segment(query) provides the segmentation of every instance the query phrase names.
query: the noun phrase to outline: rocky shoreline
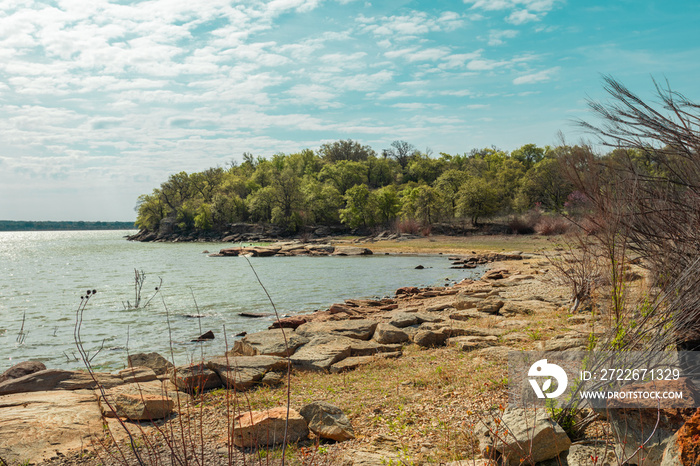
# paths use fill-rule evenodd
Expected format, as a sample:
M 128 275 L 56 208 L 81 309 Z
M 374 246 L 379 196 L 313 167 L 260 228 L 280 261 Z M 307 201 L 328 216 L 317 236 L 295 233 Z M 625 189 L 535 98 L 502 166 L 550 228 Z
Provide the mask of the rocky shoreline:
M 399 288 L 393 297 L 379 300 L 349 299 L 313 313 L 281 319 L 269 329 L 244 336 L 224 355 L 187 366 L 173 367 L 165 358 L 154 353 L 129 356 L 129 368 L 114 374 L 95 374 L 94 378 L 85 372 L 48 369 L 31 363 L 10 369 L 0 381 L 0 457 L 8 461 L 46 461 L 53 464 L 67 464 L 65 456 L 89 443 L 90 439 L 106 421 L 113 432 L 123 432 L 122 424 L 170 417 L 194 394 L 223 387 L 241 393 L 259 386 L 283 386 L 288 363 L 294 372 L 343 373 L 384 360 L 403 358 L 408 345 L 426 349 L 448 347 L 475 358 L 504 362 L 509 351 L 523 349 L 558 351 L 584 349 L 592 332 L 603 332 L 590 315 L 565 316 L 569 305 L 565 288 L 552 284 L 547 261 L 541 256 L 516 252 L 451 256 L 455 268 L 488 263 L 494 265 L 479 280 L 466 280 L 449 287 Z M 600 453 L 601 464 L 608 464 L 615 447 L 601 448 L 572 443 L 563 431 L 548 420 L 534 430 L 519 420 L 523 413 L 509 410 L 501 414 L 519 433 L 513 433 L 514 443 L 500 443 L 498 456 L 512 455 L 529 438 L 545 438 L 544 443 L 527 447 L 538 452 L 537 462 L 569 458 L 568 464 L 590 464 L 584 460 Z M 341 407 L 324 406 L 321 413 L 341 419 L 331 435 L 312 426 L 311 416 L 302 415 L 312 409 L 295 405 L 292 415 L 298 428 L 297 439 L 306 439 L 309 429 L 319 438 L 347 440 L 339 450 L 343 460 L 336 464 L 385 464 L 396 459 L 396 452 L 371 450 L 354 436 L 352 422 L 345 417 Z M 266 444 L 263 440 L 287 413 L 270 410 L 254 412 L 235 420 L 241 436 L 234 441 L 237 448 Z M 220 255 L 261 255 L 361 253 L 362 247 L 349 250 L 307 245 L 292 244 L 263 247 L 222 249 Z M 687 412 L 666 422 L 669 434 L 655 445 L 656 458 L 670 457 L 671 436 L 685 423 L 699 423 Z M 221 446 L 226 444 L 226 432 L 220 432 L 207 441 L 211 456 L 206 464 L 226 464 Z M 488 425 L 479 432 L 484 459 L 493 454 L 493 442 Z M 563 319 L 565 330 L 535 323 L 555 319 Z M 552 332 L 549 338 L 533 338 L 534 332 Z

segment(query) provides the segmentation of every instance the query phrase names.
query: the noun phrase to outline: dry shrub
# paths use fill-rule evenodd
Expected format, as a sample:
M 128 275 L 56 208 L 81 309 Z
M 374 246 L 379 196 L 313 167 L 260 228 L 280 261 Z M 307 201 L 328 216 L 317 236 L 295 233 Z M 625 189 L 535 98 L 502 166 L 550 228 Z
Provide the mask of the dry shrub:
M 421 230 L 421 234 L 426 237 L 431 235 L 432 228 L 431 225 L 426 225 L 428 226 L 424 226 Z
M 543 216 L 537 223 L 535 226 L 535 230 L 538 234 L 546 236 L 557 235 L 561 235 L 567 233 L 572 225 L 570 221 L 563 217 L 555 216 Z
M 396 229 L 399 233 L 406 234 L 410 234 L 417 235 L 421 234 L 423 228 L 421 224 L 417 220 L 413 219 L 403 219 L 397 221 L 396 225 Z
M 510 219 L 507 224 L 508 227 L 513 234 L 531 234 L 535 233 L 535 229 L 542 216 L 542 214 L 537 210 L 533 209 L 522 215 L 515 216 Z

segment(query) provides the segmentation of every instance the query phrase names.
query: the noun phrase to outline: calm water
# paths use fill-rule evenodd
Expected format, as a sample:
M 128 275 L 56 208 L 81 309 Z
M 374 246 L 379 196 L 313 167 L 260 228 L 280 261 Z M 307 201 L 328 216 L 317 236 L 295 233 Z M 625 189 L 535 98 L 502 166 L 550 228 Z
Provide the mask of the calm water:
M 93 360 L 95 367 L 113 370 L 124 367 L 128 352 L 156 351 L 169 356 L 168 315 L 172 334 L 172 348 L 178 364 L 223 352 L 225 348 L 223 330 L 225 326 L 230 347 L 236 333 L 261 330 L 269 326 L 273 318 L 251 319 L 238 316 L 242 312 L 271 312 L 271 307 L 246 260 L 238 257 L 210 258 L 203 250 L 214 252 L 231 244 L 203 243 L 135 243 L 124 240 L 125 231 L 83 231 L 79 232 L 0 232 L 0 372 L 23 360 L 37 359 L 54 368 L 81 368 L 73 337 L 76 312 L 82 294 L 89 288 L 98 291 L 85 310 L 82 331 L 84 347 L 92 356 L 103 347 Z M 448 279 L 457 280 L 480 273 L 474 270 L 449 270 L 450 263 L 445 256 L 397 256 L 376 255 L 361 257 L 279 257 L 250 259 L 282 315 L 293 315 L 323 308 L 347 298 L 388 296 L 401 286 L 441 285 Z M 134 300 L 134 268 L 145 271 L 146 279 L 142 292 L 143 300 L 149 298 L 162 278 L 162 292 L 144 309 L 126 310 L 123 303 Z M 213 330 L 216 340 L 204 343 L 191 343 L 200 333 L 200 324 L 202 331 Z M 24 315 L 24 335 L 19 337 Z M 426 266 L 422 271 L 414 268 L 419 264 Z

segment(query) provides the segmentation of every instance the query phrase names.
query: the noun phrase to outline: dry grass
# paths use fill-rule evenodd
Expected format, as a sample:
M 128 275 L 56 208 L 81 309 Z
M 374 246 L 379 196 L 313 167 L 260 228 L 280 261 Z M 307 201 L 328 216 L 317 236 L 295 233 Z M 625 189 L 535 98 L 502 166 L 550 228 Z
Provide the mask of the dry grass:
M 378 359 L 353 371 L 337 374 L 295 372 L 292 377 L 291 405 L 298 408 L 311 401 L 324 400 L 341 407 L 350 417 L 356 433 L 356 440 L 339 445 L 342 449 L 381 450 L 390 452 L 419 464 L 425 461 L 444 461 L 472 458 L 476 452 L 473 431 L 478 419 L 475 414 L 507 402 L 507 379 L 503 372 L 503 362 L 492 361 L 450 348 L 421 350 L 412 345 L 407 347 L 403 357 L 395 360 Z M 252 410 L 285 405 L 285 388 L 260 388 L 247 394 Z M 207 402 L 214 404 L 223 402 L 224 393 L 215 391 L 209 394 Z
M 445 236 L 433 236 L 422 238 L 399 241 L 394 240 L 371 242 L 367 246 L 375 252 L 404 253 L 421 253 L 466 254 L 474 251 L 479 252 L 490 251 L 499 252 L 516 250 L 531 253 L 544 249 L 552 249 L 556 237 L 552 238 L 535 235 L 476 235 L 463 237 Z

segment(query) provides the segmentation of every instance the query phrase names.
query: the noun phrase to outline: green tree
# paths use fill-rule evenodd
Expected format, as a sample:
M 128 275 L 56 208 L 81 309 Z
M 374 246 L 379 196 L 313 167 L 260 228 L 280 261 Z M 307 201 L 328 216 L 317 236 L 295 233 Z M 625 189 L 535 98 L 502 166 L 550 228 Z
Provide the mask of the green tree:
M 304 207 L 307 213 L 307 217 L 310 222 L 330 225 L 337 224 L 340 220 L 339 212 L 344 203 L 343 198 L 339 191 L 334 186 L 325 183 L 321 183 L 310 176 L 304 178 L 302 186 L 302 193 L 304 200 Z
M 477 226 L 479 218 L 486 217 L 494 214 L 498 211 L 499 205 L 498 191 L 490 184 L 485 180 L 481 178 L 469 178 L 461 187 L 458 194 L 458 211 L 462 216 L 469 217 L 473 225 Z
M 398 162 L 402 169 L 405 169 L 408 165 L 411 159 L 418 151 L 413 145 L 405 141 L 400 140 L 392 141 L 391 147 L 383 151 L 383 157 L 390 157 L 394 159 Z
M 363 163 L 343 160 L 342 161 L 324 166 L 319 175 L 319 181 L 327 181 L 333 184 L 341 194 L 345 194 L 347 190 L 354 186 L 362 183 L 366 178 L 366 168 Z
M 350 139 L 346 140 L 341 140 L 330 143 L 326 143 L 321 146 L 319 150 L 319 153 L 326 162 L 351 161 L 355 161 L 356 162 L 365 160 L 371 156 L 376 156 L 375 151 L 369 146 L 364 146 L 357 142 Z
M 460 188 L 467 178 L 466 172 L 456 169 L 449 169 L 440 175 L 434 185 L 444 202 L 444 209 L 447 215 L 452 218 L 457 214 L 458 193 Z
M 135 223 L 139 229 L 150 231 L 155 231 L 159 228 L 161 220 L 167 216 L 168 211 L 168 207 L 164 201 L 158 189 L 155 189 L 151 195 L 140 195 L 137 202 L 137 218 Z
M 373 226 L 376 222 L 377 213 L 376 202 L 367 185 L 361 184 L 353 186 L 347 190 L 344 196 L 346 207 L 340 211 L 340 217 L 342 222 L 353 228 Z
M 533 166 L 544 158 L 545 153 L 545 149 L 539 147 L 534 144 L 526 144 L 511 152 L 511 157 L 516 160 L 522 163 L 526 170 L 529 170 Z
M 440 220 L 441 215 L 442 199 L 437 190 L 427 185 L 420 185 L 413 188 L 407 188 L 402 191 L 402 214 L 406 217 L 415 219 L 424 224 L 431 224 Z
M 382 223 L 387 224 L 397 217 L 401 209 L 401 202 L 397 191 L 395 187 L 391 185 L 385 186 L 371 193 L 374 198 L 377 211 L 379 218 Z

